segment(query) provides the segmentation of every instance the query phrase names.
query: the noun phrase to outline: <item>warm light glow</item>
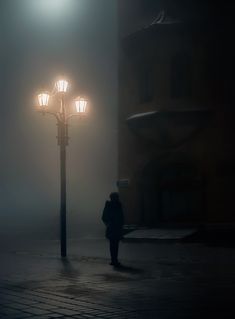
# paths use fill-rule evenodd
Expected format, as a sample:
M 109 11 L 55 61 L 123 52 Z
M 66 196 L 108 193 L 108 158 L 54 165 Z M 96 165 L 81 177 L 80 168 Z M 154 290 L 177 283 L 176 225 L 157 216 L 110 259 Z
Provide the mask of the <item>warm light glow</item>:
M 45 93 L 41 93 L 38 95 L 38 99 L 39 105 L 40 107 L 44 107 L 48 106 L 49 102 L 49 98 L 50 98 L 49 94 L 44 92 Z
M 25 1 L 27 5 L 27 7 L 31 8 L 34 12 L 36 11 L 39 17 L 43 17 L 44 21 L 49 18 L 54 18 L 52 19 L 58 18 L 62 16 L 62 13 L 64 13 L 72 11 L 71 8 L 73 5 L 72 1 L 73 2 L 75 0 L 27 0 L 29 1 Z
M 87 103 L 88 103 L 87 99 L 86 99 L 82 97 L 78 97 L 78 99 L 77 97 L 75 101 L 76 111 L 79 113 L 85 113 L 86 111 Z
M 68 82 L 66 80 L 62 79 L 60 81 L 59 79 L 56 83 L 56 88 L 58 92 L 65 93 L 67 90 L 68 86 Z

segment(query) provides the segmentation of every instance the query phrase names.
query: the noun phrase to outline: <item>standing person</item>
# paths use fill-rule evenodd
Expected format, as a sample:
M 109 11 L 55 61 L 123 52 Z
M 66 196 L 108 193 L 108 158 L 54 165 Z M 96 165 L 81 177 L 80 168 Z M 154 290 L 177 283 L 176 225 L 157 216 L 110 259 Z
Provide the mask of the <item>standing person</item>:
M 124 220 L 122 205 L 119 199 L 119 194 L 116 192 L 110 194 L 110 201 L 106 201 L 105 206 L 103 211 L 102 220 L 106 226 L 106 238 L 108 238 L 110 243 L 110 249 L 111 261 L 110 265 L 116 266 L 117 267 L 121 265 L 118 260 L 118 252 L 120 239 L 122 238 L 122 235 Z

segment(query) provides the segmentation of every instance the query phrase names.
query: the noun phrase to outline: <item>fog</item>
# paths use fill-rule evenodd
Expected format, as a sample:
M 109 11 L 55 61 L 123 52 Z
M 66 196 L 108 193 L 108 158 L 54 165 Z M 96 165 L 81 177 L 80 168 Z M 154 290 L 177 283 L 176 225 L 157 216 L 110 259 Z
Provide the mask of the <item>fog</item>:
M 51 90 L 58 75 L 64 74 L 71 81 L 70 94 L 71 98 L 84 93 L 89 99 L 88 117 L 84 122 L 74 118 L 70 120 L 69 131 L 70 140 L 67 149 L 67 205 L 68 237 L 89 236 L 103 231 L 100 217 L 105 200 L 110 192 L 116 190 L 117 166 L 117 24 L 115 0 L 2 0 L 0 9 L 1 21 L 1 118 L 1 219 L 0 234 L 23 236 L 35 236 L 41 238 L 57 238 L 59 234 L 59 202 L 60 198 L 59 151 L 56 138 L 57 132 L 55 119 L 47 115 L 43 116 L 35 111 L 35 95 L 41 88 Z

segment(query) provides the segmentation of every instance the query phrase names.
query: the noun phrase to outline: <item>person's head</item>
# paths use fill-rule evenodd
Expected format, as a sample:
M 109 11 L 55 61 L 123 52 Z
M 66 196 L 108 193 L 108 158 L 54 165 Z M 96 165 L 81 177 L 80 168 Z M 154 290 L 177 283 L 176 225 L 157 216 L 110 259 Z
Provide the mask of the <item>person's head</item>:
M 114 202 L 118 202 L 119 200 L 119 196 L 118 192 L 112 192 L 109 196 L 111 201 Z

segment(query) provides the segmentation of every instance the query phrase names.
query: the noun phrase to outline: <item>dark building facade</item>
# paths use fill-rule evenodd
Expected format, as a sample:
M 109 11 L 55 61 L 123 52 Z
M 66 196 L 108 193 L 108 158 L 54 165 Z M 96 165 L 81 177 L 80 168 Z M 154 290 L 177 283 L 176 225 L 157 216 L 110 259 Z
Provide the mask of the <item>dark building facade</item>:
M 233 61 L 234 49 L 231 41 L 233 32 L 232 18 L 233 4 L 225 1 L 219 6 L 207 1 L 165 1 L 119 0 L 119 152 L 118 187 L 125 209 L 127 223 L 156 227 L 161 224 L 183 223 L 198 224 L 220 222 L 228 223 L 235 222 L 235 205 L 233 197 L 235 172 L 234 151 L 234 124 L 235 114 L 234 110 Z

